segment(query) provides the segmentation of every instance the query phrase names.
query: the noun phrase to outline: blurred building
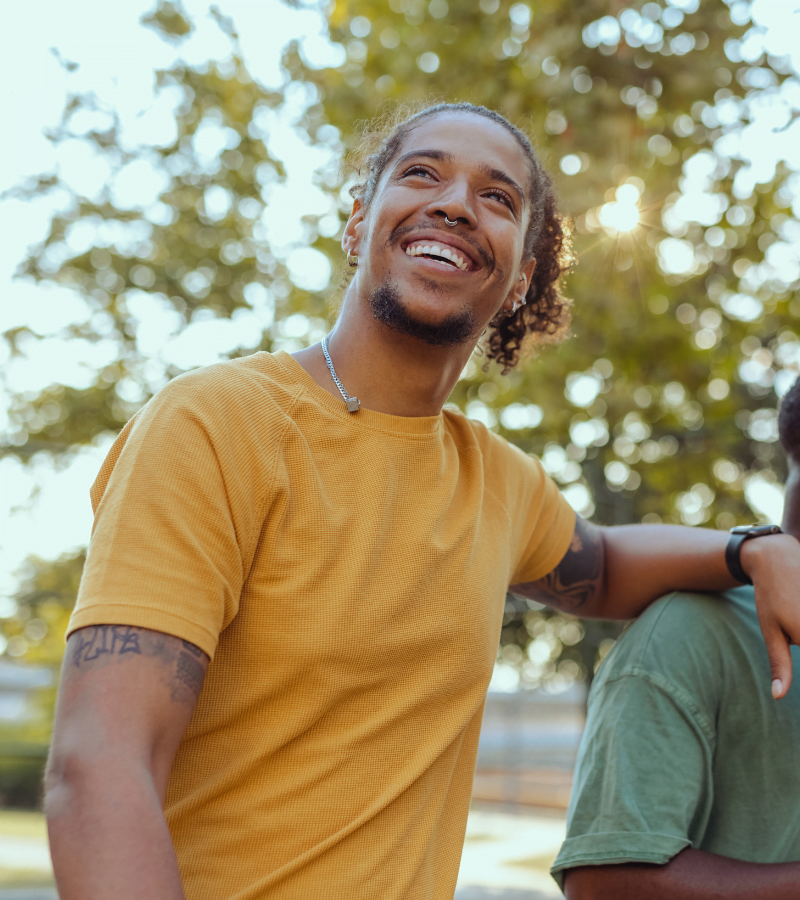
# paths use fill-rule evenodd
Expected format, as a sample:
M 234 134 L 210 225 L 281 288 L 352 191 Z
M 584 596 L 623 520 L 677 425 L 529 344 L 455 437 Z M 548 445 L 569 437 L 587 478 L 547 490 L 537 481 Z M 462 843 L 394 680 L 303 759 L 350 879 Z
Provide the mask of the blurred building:
M 49 723 L 53 703 L 44 703 L 44 694 L 52 695 L 56 672 L 47 667 L 30 666 L 12 662 L 6 658 L 0 658 L 0 807 L 36 808 L 40 805 L 42 777 L 48 749 L 45 735 L 50 730 L 42 724 Z
M 582 684 L 575 684 L 566 691 L 556 694 L 535 690 L 520 690 L 508 693 L 490 692 L 487 697 L 478 755 L 473 793 L 474 801 L 567 809 L 574 765 L 585 722 L 586 687 Z
M 20 724 L 35 715 L 32 701 L 36 691 L 54 685 L 54 673 L 50 668 L 23 665 L 12 662 L 6 658 L 0 658 L 0 740 L 2 740 L 2 726 Z

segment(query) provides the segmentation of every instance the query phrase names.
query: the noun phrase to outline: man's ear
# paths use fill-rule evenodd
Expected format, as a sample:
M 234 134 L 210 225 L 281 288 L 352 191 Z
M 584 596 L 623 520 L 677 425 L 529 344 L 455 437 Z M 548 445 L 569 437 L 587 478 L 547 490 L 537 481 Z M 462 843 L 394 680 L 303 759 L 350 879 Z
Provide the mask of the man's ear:
M 360 242 L 362 234 L 364 218 L 364 210 L 361 201 L 355 198 L 351 213 L 343 233 L 342 242 L 342 248 L 345 253 L 351 252 L 356 256 L 358 255 Z
M 513 293 L 515 300 L 524 301 L 529 288 L 536 265 L 536 258 L 532 258 L 520 266 L 520 278 Z

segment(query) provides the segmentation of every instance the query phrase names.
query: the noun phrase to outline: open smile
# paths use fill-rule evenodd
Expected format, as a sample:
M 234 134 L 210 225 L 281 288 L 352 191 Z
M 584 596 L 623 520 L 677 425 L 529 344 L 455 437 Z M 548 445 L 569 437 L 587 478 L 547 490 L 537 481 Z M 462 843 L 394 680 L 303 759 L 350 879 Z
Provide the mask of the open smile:
M 417 237 L 402 244 L 401 248 L 407 256 L 419 258 L 434 265 L 436 269 L 465 272 L 473 272 L 480 267 L 460 240 L 451 238 L 448 234 L 446 241 L 438 236 L 432 236 Z

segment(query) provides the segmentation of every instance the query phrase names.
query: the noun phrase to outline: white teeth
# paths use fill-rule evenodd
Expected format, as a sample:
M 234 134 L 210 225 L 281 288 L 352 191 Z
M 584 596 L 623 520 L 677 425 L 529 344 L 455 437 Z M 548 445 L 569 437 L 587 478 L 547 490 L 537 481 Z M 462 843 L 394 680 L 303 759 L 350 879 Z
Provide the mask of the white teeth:
M 440 247 L 437 245 L 430 245 L 414 244 L 408 246 L 405 251 L 407 255 L 412 256 L 426 255 L 431 256 L 437 256 L 448 260 L 456 265 L 460 270 L 465 271 L 469 270 L 466 262 L 456 251 L 446 247 Z

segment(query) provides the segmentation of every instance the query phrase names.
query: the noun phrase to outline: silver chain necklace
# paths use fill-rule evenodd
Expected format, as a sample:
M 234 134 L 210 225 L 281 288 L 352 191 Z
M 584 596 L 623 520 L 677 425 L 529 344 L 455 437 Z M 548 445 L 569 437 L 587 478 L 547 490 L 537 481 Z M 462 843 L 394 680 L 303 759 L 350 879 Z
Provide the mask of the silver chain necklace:
M 323 352 L 329 371 L 345 402 L 348 412 L 353 413 L 357 412 L 360 407 L 360 403 L 357 397 L 351 397 L 348 393 L 337 375 L 328 351 L 327 342 L 328 335 L 324 335 L 321 342 Z

